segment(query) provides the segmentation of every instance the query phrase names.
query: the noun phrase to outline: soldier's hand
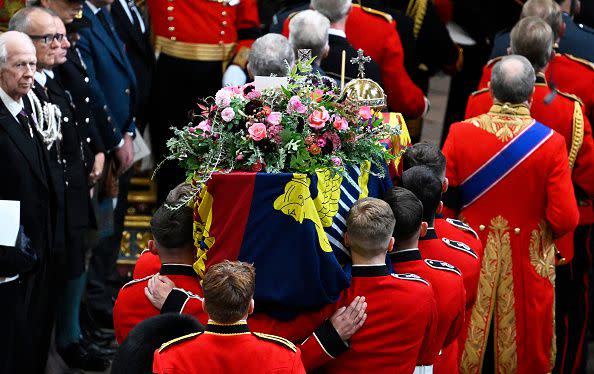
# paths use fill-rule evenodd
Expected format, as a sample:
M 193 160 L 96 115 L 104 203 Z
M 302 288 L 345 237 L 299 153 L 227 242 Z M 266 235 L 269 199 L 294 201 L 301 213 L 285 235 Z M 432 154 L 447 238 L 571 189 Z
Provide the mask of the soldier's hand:
M 367 317 L 366 311 L 367 305 L 365 301 L 365 297 L 361 297 L 357 296 L 347 307 L 342 307 L 335 312 L 330 319 L 333 326 L 344 342 L 345 341 L 349 340 L 363 325 Z
M 149 279 L 147 287 L 145 287 L 144 291 L 145 295 L 152 305 L 161 310 L 164 303 L 170 293 L 175 286 L 174 282 L 169 279 L 168 277 L 159 275 L 155 275 Z

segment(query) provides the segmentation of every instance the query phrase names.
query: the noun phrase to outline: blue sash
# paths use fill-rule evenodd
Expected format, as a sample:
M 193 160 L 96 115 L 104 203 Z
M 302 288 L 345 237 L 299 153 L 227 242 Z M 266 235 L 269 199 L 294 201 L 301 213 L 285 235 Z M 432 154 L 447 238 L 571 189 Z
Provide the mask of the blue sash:
M 476 171 L 467 178 L 461 185 L 461 195 L 462 208 L 469 206 L 500 181 L 523 161 L 541 145 L 553 134 L 553 130 L 536 121 L 529 126 L 513 139 Z

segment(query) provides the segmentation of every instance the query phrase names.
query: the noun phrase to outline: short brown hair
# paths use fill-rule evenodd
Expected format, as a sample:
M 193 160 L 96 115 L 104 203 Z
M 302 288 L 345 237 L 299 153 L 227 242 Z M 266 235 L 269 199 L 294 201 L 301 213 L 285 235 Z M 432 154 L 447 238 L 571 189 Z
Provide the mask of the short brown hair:
M 350 249 L 360 255 L 367 258 L 373 257 L 386 251 L 395 226 L 395 219 L 390 207 L 386 202 L 376 198 L 367 197 L 356 202 L 351 208 L 347 222 L 347 230 L 349 241 Z
M 238 321 L 248 313 L 249 306 L 254 294 L 255 284 L 255 269 L 253 265 L 244 262 L 236 261 L 233 262 L 227 260 L 211 266 L 206 273 L 203 282 L 203 288 L 205 307 L 206 311 L 211 319 L 216 322 L 223 323 L 233 323 Z

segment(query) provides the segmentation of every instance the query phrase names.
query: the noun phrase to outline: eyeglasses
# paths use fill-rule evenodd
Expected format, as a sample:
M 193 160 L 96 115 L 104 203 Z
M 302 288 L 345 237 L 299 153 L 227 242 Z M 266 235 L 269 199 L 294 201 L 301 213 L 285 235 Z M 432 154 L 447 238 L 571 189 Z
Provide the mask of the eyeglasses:
M 65 35 L 64 34 L 56 33 L 56 34 L 36 35 L 27 35 L 33 40 L 38 40 L 42 42 L 44 44 L 48 44 L 55 40 L 59 42 L 61 42 L 63 39 Z

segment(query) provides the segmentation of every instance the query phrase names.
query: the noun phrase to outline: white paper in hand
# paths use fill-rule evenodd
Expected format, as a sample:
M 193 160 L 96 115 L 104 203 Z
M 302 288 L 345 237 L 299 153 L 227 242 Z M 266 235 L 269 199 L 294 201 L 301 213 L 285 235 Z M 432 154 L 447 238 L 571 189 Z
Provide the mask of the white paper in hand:
M 20 201 L 4 200 L 0 200 L 0 245 L 15 247 L 15 246 L 20 224 Z

